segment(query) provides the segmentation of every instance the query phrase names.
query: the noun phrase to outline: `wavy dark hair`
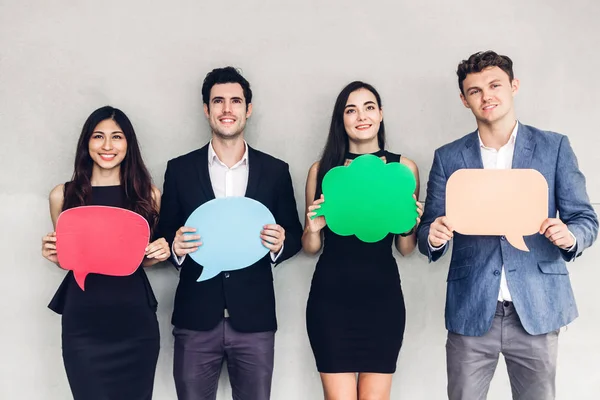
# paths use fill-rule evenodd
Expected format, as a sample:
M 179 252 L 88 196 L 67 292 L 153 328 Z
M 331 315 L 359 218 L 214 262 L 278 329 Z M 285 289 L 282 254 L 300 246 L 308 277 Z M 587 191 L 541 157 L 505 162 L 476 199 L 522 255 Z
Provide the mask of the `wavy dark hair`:
M 458 84 L 462 94 L 464 95 L 464 90 L 463 83 L 469 73 L 478 73 L 487 68 L 496 66 L 503 70 L 509 77 L 510 82 L 514 80 L 513 64 L 512 60 L 507 56 L 498 54 L 493 51 L 487 51 L 474 53 L 466 60 L 462 60 L 457 67 Z
M 241 74 L 239 70 L 231 66 L 221 68 L 217 68 L 208 73 L 204 79 L 201 91 L 202 93 L 203 103 L 209 106 L 210 98 L 210 93 L 213 86 L 218 84 L 237 83 L 242 87 L 246 105 L 246 110 L 248 110 L 248 106 L 252 101 L 252 91 L 249 83 Z
M 120 166 L 120 183 L 125 195 L 125 207 L 139 214 L 146 219 L 153 230 L 158 220 L 158 213 L 156 209 L 156 204 L 152 197 L 152 182 L 151 177 L 143 161 L 134 129 L 128 117 L 119 109 L 109 106 L 105 106 L 96 110 L 88 117 L 83 126 L 77 145 L 72 180 L 65 185 L 63 210 L 79 206 L 90 204 L 92 191 L 91 182 L 92 172 L 94 163 L 89 153 L 89 141 L 97 125 L 105 120 L 110 119 L 119 125 L 126 139 L 127 145 L 127 152 Z
M 360 81 L 355 81 L 350 83 L 342 89 L 336 100 L 334 107 L 327 141 L 320 160 L 317 176 L 316 198 L 320 197 L 322 190 L 322 182 L 325 175 L 329 170 L 337 166 L 343 165 L 347 153 L 349 148 L 349 141 L 347 133 L 344 126 L 344 112 L 346 104 L 351 93 L 360 89 L 365 89 L 371 92 L 375 97 L 380 110 L 382 106 L 381 98 L 376 89 L 370 84 Z M 379 148 L 383 150 L 385 147 L 385 129 L 384 122 L 382 119 L 377 135 Z

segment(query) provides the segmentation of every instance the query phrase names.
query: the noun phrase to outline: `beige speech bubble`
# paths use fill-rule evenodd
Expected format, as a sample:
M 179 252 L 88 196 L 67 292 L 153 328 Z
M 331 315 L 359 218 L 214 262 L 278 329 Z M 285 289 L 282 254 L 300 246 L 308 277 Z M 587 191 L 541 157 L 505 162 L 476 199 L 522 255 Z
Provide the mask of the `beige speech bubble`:
M 446 192 L 446 215 L 450 223 L 456 232 L 466 235 L 504 235 L 511 245 L 520 250 L 529 251 L 522 236 L 538 233 L 543 222 L 548 216 L 548 184 L 541 173 L 532 169 L 507 169 L 503 170 L 487 169 L 461 169 L 452 174 L 448 180 Z

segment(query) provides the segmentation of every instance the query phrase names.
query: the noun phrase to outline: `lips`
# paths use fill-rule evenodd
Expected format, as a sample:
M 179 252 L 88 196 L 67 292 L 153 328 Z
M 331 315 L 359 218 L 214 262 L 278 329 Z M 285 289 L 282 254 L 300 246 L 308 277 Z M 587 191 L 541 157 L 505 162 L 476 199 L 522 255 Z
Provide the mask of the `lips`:
M 372 126 L 369 124 L 364 124 L 356 126 L 356 129 L 359 130 L 365 130 L 370 128 Z
M 231 118 L 222 118 L 218 120 L 225 125 L 230 125 L 234 123 L 235 121 L 235 119 Z
M 493 109 L 497 107 L 497 105 L 495 104 L 491 104 L 493 105 L 488 105 L 483 107 L 484 112 L 485 111 L 488 111 Z
M 115 158 L 116 154 L 100 154 L 101 159 L 105 161 L 111 161 Z

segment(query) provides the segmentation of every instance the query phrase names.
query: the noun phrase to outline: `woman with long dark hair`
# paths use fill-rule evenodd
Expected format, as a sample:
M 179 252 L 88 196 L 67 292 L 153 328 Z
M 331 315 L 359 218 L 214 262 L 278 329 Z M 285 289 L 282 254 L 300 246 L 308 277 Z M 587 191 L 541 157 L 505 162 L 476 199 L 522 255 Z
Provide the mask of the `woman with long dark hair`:
M 416 246 L 415 229 L 399 235 L 388 234 L 383 240 L 373 243 L 362 242 L 355 236 L 339 236 L 327 228 L 326 217 L 321 216 L 311 219 L 326 199 L 322 194 L 322 184 L 325 174 L 334 167 L 348 165 L 357 157 L 364 154 L 373 154 L 388 162 L 399 162 L 407 166 L 414 173 L 417 183 L 414 195 L 416 201 L 419 190 L 419 176 L 416 164 L 408 158 L 385 150 L 385 132 L 381 99 L 377 91 L 367 83 L 356 81 L 346 86 L 339 95 L 335 103 L 328 138 L 320 161 L 313 164 L 309 171 L 306 186 L 306 212 L 305 228 L 302 239 L 303 249 L 310 254 L 315 254 L 323 247 L 313 278 L 306 313 L 308 335 L 322 382 L 326 400 L 389 399 L 392 379 L 403 338 L 405 322 L 405 308 L 398 270 L 392 251 L 392 242 L 402 255 L 409 255 Z M 422 213 L 422 205 L 417 203 L 419 218 Z
M 171 250 L 163 237 L 148 244 L 141 266 L 131 275 L 118 277 L 90 273 L 85 280 L 85 292 L 76 283 L 73 272 L 69 271 L 49 305 L 50 309 L 62 315 L 62 346 L 64 364 L 74 400 L 148 400 L 152 398 L 154 376 L 159 350 L 159 332 L 156 314 L 157 302 L 143 268 L 168 259 Z M 50 212 L 54 228 L 60 212 L 75 207 L 89 205 L 120 207 L 136 212 L 147 220 L 152 232 L 157 223 L 160 206 L 160 192 L 151 182 L 151 177 L 143 162 L 133 126 L 125 114 L 116 108 L 105 106 L 94 111 L 85 122 L 77 146 L 73 176 L 70 182 L 56 186 L 50 193 Z M 56 233 L 52 232 L 42 238 L 42 255 L 59 266 L 56 250 Z M 103 239 L 98 238 L 99 247 Z

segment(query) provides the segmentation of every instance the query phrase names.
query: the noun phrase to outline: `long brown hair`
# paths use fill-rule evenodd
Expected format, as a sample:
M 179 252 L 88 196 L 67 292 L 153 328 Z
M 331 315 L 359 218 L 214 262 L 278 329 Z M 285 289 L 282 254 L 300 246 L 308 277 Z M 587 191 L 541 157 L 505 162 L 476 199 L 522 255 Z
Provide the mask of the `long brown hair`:
M 120 127 L 127 141 L 127 151 L 125 157 L 120 166 L 120 184 L 125 195 L 125 207 L 143 216 L 149 224 L 152 231 L 158 220 L 158 215 L 155 202 L 152 197 L 152 182 L 151 177 L 143 161 L 134 129 L 129 119 L 121 110 L 107 105 L 96 110 L 88 117 L 83 126 L 77 145 L 72 180 L 65 187 L 63 210 L 89 204 L 92 190 L 91 183 L 92 172 L 94 163 L 89 153 L 89 144 L 90 138 L 97 125 L 104 120 L 111 119 Z
M 322 182 L 325 175 L 329 170 L 337 166 L 343 165 L 347 153 L 349 148 L 349 140 L 344 124 L 344 110 L 350 94 L 356 90 L 365 89 L 371 92 L 375 97 L 377 101 L 377 106 L 381 109 L 382 105 L 381 98 L 376 89 L 370 84 L 360 81 L 355 81 L 350 83 L 342 89 L 336 100 L 333 111 L 327 140 L 320 161 L 317 176 L 317 183 L 315 199 L 321 195 L 322 191 Z M 382 119 L 377 135 L 379 149 L 384 150 L 385 146 L 385 126 Z

